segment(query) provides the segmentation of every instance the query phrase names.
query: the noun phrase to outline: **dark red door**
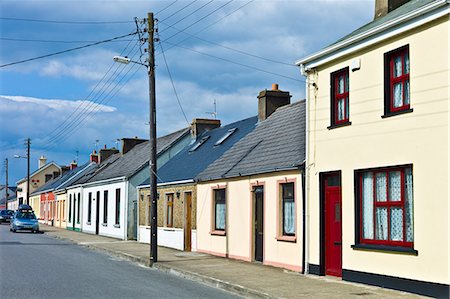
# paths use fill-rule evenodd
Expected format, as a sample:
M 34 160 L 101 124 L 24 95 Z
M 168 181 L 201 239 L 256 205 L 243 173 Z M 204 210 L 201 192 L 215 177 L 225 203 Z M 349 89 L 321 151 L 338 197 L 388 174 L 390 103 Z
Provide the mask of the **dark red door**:
M 341 197 L 340 174 L 332 174 L 334 175 L 327 176 L 325 180 L 325 274 L 340 277 L 342 276 L 342 242 L 341 207 Z

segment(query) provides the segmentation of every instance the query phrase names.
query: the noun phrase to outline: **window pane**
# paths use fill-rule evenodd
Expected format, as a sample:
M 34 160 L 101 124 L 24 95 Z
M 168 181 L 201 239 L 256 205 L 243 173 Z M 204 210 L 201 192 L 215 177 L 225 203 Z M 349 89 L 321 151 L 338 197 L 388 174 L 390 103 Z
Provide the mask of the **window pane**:
M 401 208 L 391 208 L 390 213 L 391 218 L 390 221 L 390 239 L 393 241 L 403 241 L 403 209 Z
M 376 197 L 378 202 L 382 202 L 387 201 L 386 196 L 386 189 L 387 185 L 386 178 L 386 173 L 382 172 L 383 173 L 377 173 L 376 176 Z
M 295 203 L 292 201 L 286 201 L 288 202 L 284 202 L 283 209 L 283 219 L 284 225 L 283 230 L 284 234 L 288 234 L 292 235 L 295 234 L 295 228 L 294 224 L 295 220 L 295 212 L 294 214 L 295 207 Z
M 413 183 L 412 172 L 411 168 L 409 168 L 405 170 L 405 207 L 406 235 L 406 241 L 409 242 L 413 242 Z
M 401 201 L 401 176 L 400 171 L 394 171 L 389 173 L 389 196 L 390 201 Z
M 172 206 L 168 206 L 167 209 L 168 209 L 167 212 L 167 226 L 172 226 Z
M 363 173 L 362 182 L 362 203 L 363 213 L 362 217 L 363 225 L 363 238 L 368 239 L 373 239 L 374 237 L 373 233 L 374 233 L 373 205 L 374 201 L 373 196 L 373 172 Z
M 345 110 L 344 112 L 344 99 L 340 99 L 339 101 L 338 99 L 338 114 L 337 118 L 338 120 L 342 120 L 345 119 L 344 114 Z
M 387 240 L 388 234 L 388 227 L 387 220 L 388 222 L 387 215 L 387 208 L 376 208 L 376 239 L 381 240 Z
M 215 229 L 220 230 L 225 230 L 225 204 L 223 203 L 216 203 L 215 212 Z
M 345 111 L 346 119 L 349 119 L 349 99 L 347 96 L 345 106 Z
M 294 183 L 284 183 L 286 184 L 282 184 L 282 195 L 283 201 L 288 200 L 293 201 L 294 199 Z
M 398 77 L 402 75 L 403 71 L 402 70 L 402 57 L 400 56 L 398 56 L 394 58 L 394 77 Z
M 346 74 L 346 78 L 345 91 L 348 92 L 349 90 L 349 77 L 347 72 Z
M 403 73 L 408 74 L 409 74 L 410 70 L 410 66 L 409 53 L 407 53 L 409 52 L 405 53 L 405 72 Z
M 344 93 L 344 76 L 339 76 L 338 79 L 338 93 L 340 94 Z
M 410 104 L 410 85 L 409 80 L 406 80 L 405 83 L 405 105 Z
M 403 106 L 403 83 L 399 82 L 401 83 L 398 83 L 394 84 L 394 100 L 393 105 L 395 108 Z

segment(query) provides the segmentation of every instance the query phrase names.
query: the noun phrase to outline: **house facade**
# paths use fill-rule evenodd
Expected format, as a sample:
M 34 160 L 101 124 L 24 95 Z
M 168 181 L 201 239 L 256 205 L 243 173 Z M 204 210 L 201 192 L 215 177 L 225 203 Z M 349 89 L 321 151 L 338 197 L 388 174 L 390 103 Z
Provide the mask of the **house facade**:
M 308 271 L 313 274 L 338 276 L 345 280 L 377 285 L 437 297 L 447 297 L 450 281 L 449 266 L 449 133 L 450 23 L 449 19 L 450 5 L 448 1 L 416 1 L 412 0 L 381 16 L 330 46 L 297 62 L 307 79 L 307 190 L 308 216 L 307 257 Z
M 158 202 L 158 245 L 186 251 L 196 251 L 197 229 L 196 217 L 197 213 L 197 189 L 194 178 L 238 141 L 254 129 L 257 120 L 256 116 L 220 127 L 220 120 L 210 119 L 194 119 L 191 125 L 192 141 L 183 150 L 164 165 L 158 169 L 157 177 L 158 183 L 157 191 L 159 195 Z M 150 229 L 149 206 L 151 201 L 149 196 L 150 190 L 149 179 L 140 187 L 139 202 L 139 232 L 138 241 L 146 243 L 150 243 Z
M 0 185 L 0 209 L 10 209 L 10 206 L 7 207 L 6 198 L 7 196 L 8 198 L 8 204 L 10 203 L 10 199 L 12 199 L 12 197 L 16 195 L 16 189 L 18 188 L 14 187 L 8 186 L 8 190 L 6 190 L 6 186 L 4 185 Z
M 290 96 L 288 92 L 279 91 L 276 85 L 270 90 L 262 91 L 259 96 L 259 121 L 255 129 L 239 141 L 228 151 L 197 176 L 197 251 L 251 262 L 256 261 L 264 264 L 301 272 L 304 259 L 304 236 L 303 169 L 305 153 L 305 101 L 289 104 Z

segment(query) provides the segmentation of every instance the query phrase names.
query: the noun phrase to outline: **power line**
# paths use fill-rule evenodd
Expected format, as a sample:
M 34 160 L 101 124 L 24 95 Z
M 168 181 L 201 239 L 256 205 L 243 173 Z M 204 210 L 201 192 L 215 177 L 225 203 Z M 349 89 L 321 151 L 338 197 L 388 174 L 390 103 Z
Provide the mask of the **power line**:
M 196 13 L 214 1 L 215 0 L 210 0 L 210 1 L 197 8 L 197 9 L 185 16 L 180 19 L 171 25 L 175 25 L 179 23 L 192 15 Z M 234 0 L 230 0 L 232 1 Z M 163 29 L 162 31 L 164 31 Z
M 61 54 L 90 47 L 104 43 L 110 42 L 124 37 L 131 36 L 137 34 L 137 32 L 133 32 L 125 35 L 120 36 L 105 40 L 100 41 L 86 45 L 65 50 L 36 57 L 18 61 L 0 65 L 0 69 L 1 68 L 8 66 L 19 64 L 44 58 L 45 58 Z
M 160 40 L 159 39 L 159 44 L 161 48 L 162 53 L 167 71 L 171 82 L 172 88 L 173 86 L 174 93 L 176 97 L 178 104 L 185 119 L 189 127 L 190 124 L 188 120 L 185 112 L 183 108 L 177 92 L 176 90 L 172 76 L 167 62 L 163 47 Z
M 167 9 L 179 1 L 177 0 L 174 1 L 165 7 L 160 10 L 156 12 L 155 11 L 155 15 L 156 15 L 162 12 Z
M 304 80 L 300 80 L 292 77 L 280 74 L 270 71 L 255 67 L 238 62 L 233 61 L 225 58 L 219 57 L 214 55 L 199 51 L 194 49 L 179 45 L 176 45 L 166 41 L 162 41 L 165 43 L 176 46 L 183 49 L 198 53 L 207 56 L 220 60 L 224 61 L 241 66 L 251 69 L 270 74 L 288 79 L 299 82 L 305 82 Z
M 67 24 L 91 25 L 114 24 L 135 23 L 132 21 L 68 21 L 54 20 L 36 19 L 22 18 L 4 17 L 0 17 L 0 20 L 17 21 L 33 22 L 46 23 Z
M 283 62 L 267 58 L 257 55 L 253 54 L 237 49 L 230 47 L 211 41 L 201 38 L 195 35 L 189 33 L 184 30 L 186 29 L 179 29 L 171 25 L 165 24 L 168 26 L 191 37 L 195 38 L 201 41 L 221 47 L 241 54 L 256 58 L 270 62 L 276 63 L 278 64 L 290 66 L 297 67 L 295 64 Z
M 102 78 L 97 83 L 94 88 L 92 88 L 90 93 L 84 98 L 84 101 L 81 101 L 79 105 L 72 112 L 69 116 L 65 118 L 63 122 L 49 133 L 47 136 L 51 136 L 54 133 L 58 131 L 62 131 L 68 126 L 66 125 L 65 125 L 71 118 L 85 103 L 88 99 L 94 92 L 100 84 L 103 81 L 114 66 L 118 66 L 114 72 L 108 80 L 104 83 L 103 87 L 100 88 L 100 90 L 105 86 L 116 72 L 119 67 L 116 63 L 113 62 L 110 66 L 109 68 Z M 130 41 L 122 51 L 120 55 L 123 55 L 132 42 Z M 83 109 L 81 110 L 85 110 L 89 107 L 83 107 Z M 135 46 L 129 51 L 132 52 Z M 95 99 L 96 95 L 94 95 L 93 99 Z M 77 114 L 73 117 L 76 118 Z M 97 94 L 97 96 L 99 92 L 98 90 Z
M 198 1 L 199 0 L 195 0 L 191 2 L 186 5 L 180 9 L 176 11 L 170 15 L 166 17 L 163 19 L 164 21 L 168 19 L 177 14 L 191 5 Z
M 25 42 L 35 42 L 54 43 L 93 43 L 98 41 L 88 40 L 52 40 L 32 39 L 26 39 L 12 38 L 0 37 L 0 40 L 10 41 Z M 123 40 L 115 40 L 110 42 L 124 42 L 131 41 L 133 40 L 125 39 Z

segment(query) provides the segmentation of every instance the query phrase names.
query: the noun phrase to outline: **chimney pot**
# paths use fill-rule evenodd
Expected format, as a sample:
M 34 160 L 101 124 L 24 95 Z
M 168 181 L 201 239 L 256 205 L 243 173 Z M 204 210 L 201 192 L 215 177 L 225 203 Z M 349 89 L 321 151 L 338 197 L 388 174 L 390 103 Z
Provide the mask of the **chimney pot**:
M 45 165 L 46 165 L 47 160 L 48 159 L 44 157 L 46 156 L 41 155 L 41 156 L 38 161 L 38 167 L 39 169 Z
M 263 121 L 273 113 L 277 108 L 290 104 L 290 100 L 291 96 L 290 96 L 289 92 L 279 90 L 278 84 L 272 84 L 272 90 L 264 90 L 259 93 L 258 97 L 258 120 Z
M 99 157 L 96 151 L 97 150 L 93 150 L 93 151 L 90 155 L 90 162 L 92 162 L 99 163 Z

